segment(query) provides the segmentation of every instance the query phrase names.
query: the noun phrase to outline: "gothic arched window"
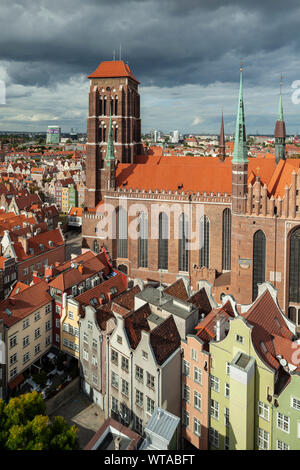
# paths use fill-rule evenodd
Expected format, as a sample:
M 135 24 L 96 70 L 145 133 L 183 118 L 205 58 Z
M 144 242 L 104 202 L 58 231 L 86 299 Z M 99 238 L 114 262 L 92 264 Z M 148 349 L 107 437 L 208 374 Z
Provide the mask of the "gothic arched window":
M 204 267 L 209 268 L 209 231 L 210 225 L 208 217 L 204 215 L 201 219 L 200 222 L 200 268 Z
M 289 248 L 289 302 L 300 303 L 300 227 L 293 231 L 290 237 Z
M 167 214 L 163 212 L 159 214 L 159 229 L 158 252 L 158 269 L 163 269 L 167 270 L 168 268 L 168 240 L 169 236 L 168 229 L 168 218 Z
M 99 115 L 102 115 L 103 109 L 102 111 L 103 105 L 103 100 L 102 95 L 99 100 Z
M 127 212 L 123 207 L 119 207 L 118 210 L 118 228 L 117 249 L 117 254 L 119 258 L 128 258 L 128 217 Z
M 118 113 L 118 98 L 119 97 L 115 96 L 115 114 L 117 117 Z
M 222 230 L 222 269 L 227 271 L 231 269 L 231 211 L 228 207 L 223 211 Z
M 188 242 L 187 238 L 188 232 L 188 222 L 186 217 L 183 213 L 180 215 L 179 222 L 179 271 L 181 271 L 188 272 L 189 266 L 189 259 L 187 246 Z
M 142 212 L 140 212 L 139 217 L 139 225 L 138 248 L 138 266 L 141 267 L 148 267 L 148 217 L 146 213 Z
M 258 283 L 265 282 L 265 269 L 266 261 L 265 263 L 266 255 L 266 239 L 265 235 L 263 231 L 259 230 L 254 234 L 253 241 L 253 269 L 252 292 L 252 300 L 254 301 L 258 294 Z

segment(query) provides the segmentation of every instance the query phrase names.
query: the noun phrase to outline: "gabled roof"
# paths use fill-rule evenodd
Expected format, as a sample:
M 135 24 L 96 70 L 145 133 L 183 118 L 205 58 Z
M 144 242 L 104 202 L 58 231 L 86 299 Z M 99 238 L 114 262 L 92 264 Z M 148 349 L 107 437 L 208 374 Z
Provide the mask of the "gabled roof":
M 167 319 L 151 331 L 150 336 L 150 343 L 158 364 L 160 365 L 164 363 L 167 358 L 180 347 L 181 342 L 181 338 L 177 329 L 174 319 L 171 314 Z
M 223 162 L 216 158 L 208 157 L 172 156 L 157 156 L 138 156 L 136 164 L 119 163 L 116 172 L 116 177 L 117 187 L 123 189 L 123 183 L 128 191 L 129 188 L 148 191 L 163 190 L 167 191 L 169 190 L 181 192 L 177 187 L 182 185 L 182 191 L 203 194 L 205 191 L 208 195 L 211 192 L 231 195 L 232 189 L 232 158 L 228 157 Z M 276 166 L 275 159 L 260 159 L 250 158 L 248 164 L 250 176 L 252 170 L 255 176 L 258 172 L 262 183 L 268 185 L 271 179 Z
M 169 286 L 165 288 L 163 292 L 184 301 L 188 301 L 189 298 L 186 290 L 184 282 L 182 278 L 178 278 L 174 283 Z
M 131 348 L 135 349 L 139 343 L 141 338 L 141 330 L 150 332 L 150 328 L 147 319 L 151 314 L 151 310 L 149 304 L 145 304 L 137 310 L 128 315 L 125 319 L 125 327 L 126 331 L 131 347 Z
M 199 314 L 205 313 L 204 314 L 206 315 L 211 312 L 212 308 L 207 295 L 205 288 L 202 288 L 188 299 L 188 302 L 191 303 L 199 308 Z
M 197 332 L 196 335 L 206 343 L 214 339 L 215 339 L 216 333 L 215 328 L 217 316 L 223 315 L 226 319 L 230 318 L 234 318 L 234 313 L 232 309 L 229 299 L 221 308 L 214 309 L 194 328 Z

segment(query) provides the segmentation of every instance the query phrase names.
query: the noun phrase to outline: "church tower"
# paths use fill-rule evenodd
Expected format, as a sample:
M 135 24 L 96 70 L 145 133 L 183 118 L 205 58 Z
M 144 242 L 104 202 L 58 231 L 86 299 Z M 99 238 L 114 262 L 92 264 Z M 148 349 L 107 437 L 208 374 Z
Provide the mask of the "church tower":
M 232 210 L 233 214 L 245 214 L 246 210 L 248 187 L 248 156 L 246 136 L 244 111 L 243 94 L 243 85 L 242 66 L 240 69 L 240 83 L 239 98 L 237 114 L 235 137 L 234 150 L 232 162 Z
M 138 82 L 127 64 L 120 60 L 102 62 L 99 66 L 89 77 L 90 81 L 89 104 L 89 114 L 87 122 L 87 137 L 86 182 L 85 207 L 94 208 L 103 198 L 103 194 L 107 189 L 102 173 L 105 166 L 105 157 L 109 150 L 109 133 L 111 133 L 111 142 L 114 141 L 114 156 L 117 161 L 123 163 L 134 163 L 137 155 L 142 154 L 143 150 L 141 139 L 140 98 L 138 91 Z
M 279 104 L 278 117 L 276 123 L 274 135 L 275 139 L 275 159 L 277 165 L 281 159 L 285 161 L 285 147 L 286 131 L 285 124 L 283 116 L 282 93 L 281 91 L 282 83 L 281 81 L 280 86 L 280 95 Z

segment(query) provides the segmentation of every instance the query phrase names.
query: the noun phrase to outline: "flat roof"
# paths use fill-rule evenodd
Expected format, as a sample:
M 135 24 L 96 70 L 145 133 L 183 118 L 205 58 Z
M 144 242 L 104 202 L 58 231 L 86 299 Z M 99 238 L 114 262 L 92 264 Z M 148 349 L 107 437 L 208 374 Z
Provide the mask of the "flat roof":
M 176 298 L 168 294 L 160 292 L 160 290 L 151 286 L 147 286 L 144 290 L 137 294 L 136 297 L 142 300 L 174 315 L 184 319 L 187 319 L 197 308 L 190 303 Z

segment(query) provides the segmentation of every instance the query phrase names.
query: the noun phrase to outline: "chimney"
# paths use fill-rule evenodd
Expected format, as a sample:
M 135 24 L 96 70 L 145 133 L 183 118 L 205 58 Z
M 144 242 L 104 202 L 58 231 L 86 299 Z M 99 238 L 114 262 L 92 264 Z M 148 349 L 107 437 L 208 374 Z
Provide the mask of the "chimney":
M 223 315 L 218 315 L 216 318 L 215 330 L 216 332 L 216 341 L 220 341 L 224 339 L 225 337 L 225 333 L 226 317 Z

